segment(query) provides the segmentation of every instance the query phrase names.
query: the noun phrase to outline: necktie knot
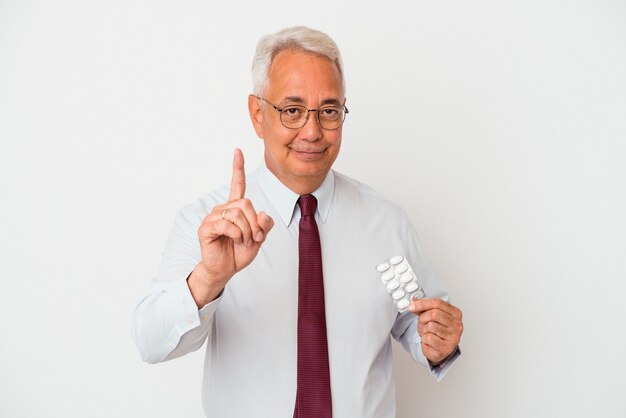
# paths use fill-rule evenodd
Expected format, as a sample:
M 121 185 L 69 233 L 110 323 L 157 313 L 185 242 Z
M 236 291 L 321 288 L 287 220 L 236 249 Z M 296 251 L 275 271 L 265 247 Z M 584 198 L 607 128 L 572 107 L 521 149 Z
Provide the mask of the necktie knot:
M 302 196 L 298 199 L 298 204 L 301 210 L 302 216 L 310 216 L 314 215 L 317 207 L 317 201 L 314 195 L 309 194 Z

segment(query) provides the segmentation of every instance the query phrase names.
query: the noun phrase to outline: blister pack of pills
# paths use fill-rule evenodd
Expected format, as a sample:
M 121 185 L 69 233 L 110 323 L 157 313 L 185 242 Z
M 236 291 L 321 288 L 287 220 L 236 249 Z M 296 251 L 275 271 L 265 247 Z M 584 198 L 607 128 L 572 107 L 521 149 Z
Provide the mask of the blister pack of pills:
M 412 298 L 420 299 L 426 296 L 423 290 L 419 285 L 417 280 L 417 276 L 405 258 L 400 255 L 396 255 L 388 260 L 384 261 L 376 266 L 376 270 L 381 274 L 381 279 L 400 313 L 405 312 L 410 304 Z

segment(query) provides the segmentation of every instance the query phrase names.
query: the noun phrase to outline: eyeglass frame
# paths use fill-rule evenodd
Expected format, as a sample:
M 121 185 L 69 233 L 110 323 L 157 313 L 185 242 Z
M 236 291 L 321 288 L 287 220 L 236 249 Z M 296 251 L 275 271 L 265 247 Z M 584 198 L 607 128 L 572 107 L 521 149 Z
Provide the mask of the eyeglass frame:
M 321 128 L 327 130 L 336 130 L 342 127 L 345 120 L 346 116 L 349 112 L 348 108 L 345 106 L 345 102 L 340 106 L 333 105 L 325 106 L 315 109 L 309 109 L 305 106 L 296 104 L 292 105 L 287 105 L 282 108 L 280 108 L 271 102 L 262 97 L 254 95 L 259 99 L 266 102 L 272 106 L 275 110 L 279 112 L 279 119 L 284 127 L 288 129 L 300 129 L 305 126 L 309 118 L 310 112 L 316 112 L 316 121 Z M 335 128 L 325 128 L 322 124 L 319 118 L 319 110 L 329 107 L 343 107 L 344 114 L 340 125 Z M 286 108 L 295 106 L 303 108 L 308 112 L 301 127 L 289 127 L 285 125 L 282 119 L 282 113 Z

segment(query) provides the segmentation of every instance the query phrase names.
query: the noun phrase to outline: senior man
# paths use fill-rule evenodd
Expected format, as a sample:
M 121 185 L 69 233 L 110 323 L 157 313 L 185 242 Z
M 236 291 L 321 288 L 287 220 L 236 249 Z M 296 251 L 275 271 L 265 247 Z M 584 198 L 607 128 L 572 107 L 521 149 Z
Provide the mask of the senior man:
M 253 62 L 254 93 L 248 97 L 249 114 L 256 134 L 264 141 L 264 164 L 246 178 L 242 151 L 235 150 L 231 183 L 179 211 L 164 250 L 162 264 L 147 296 L 137 305 L 134 321 L 134 338 L 144 361 L 152 363 L 169 360 L 198 349 L 207 340 L 202 397 L 207 417 L 383 418 L 396 416 L 391 337 L 397 339 L 415 360 L 425 365 L 438 380 L 457 357 L 462 328 L 461 311 L 447 302 L 447 291 L 440 285 L 420 246 L 414 230 L 405 212 L 380 194 L 331 168 L 340 150 L 343 123 L 347 113 L 341 57 L 335 42 L 324 33 L 304 27 L 292 27 L 260 39 Z M 400 314 L 374 266 L 395 255 L 402 255 L 410 264 L 427 298 L 413 299 L 407 311 Z

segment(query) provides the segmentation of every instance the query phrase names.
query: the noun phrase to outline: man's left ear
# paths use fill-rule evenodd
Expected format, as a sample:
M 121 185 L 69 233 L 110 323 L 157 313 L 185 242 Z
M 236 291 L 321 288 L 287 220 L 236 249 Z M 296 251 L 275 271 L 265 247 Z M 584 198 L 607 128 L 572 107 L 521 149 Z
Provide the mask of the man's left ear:
M 250 94 L 248 97 L 248 105 L 249 113 L 254 129 L 256 133 L 259 138 L 263 138 L 263 134 L 262 121 L 263 115 L 261 109 L 260 100 L 255 94 Z

